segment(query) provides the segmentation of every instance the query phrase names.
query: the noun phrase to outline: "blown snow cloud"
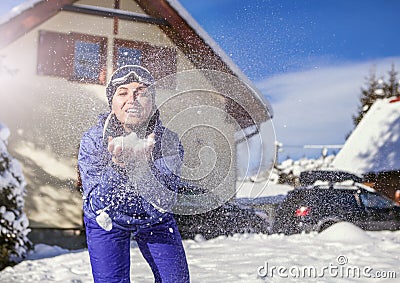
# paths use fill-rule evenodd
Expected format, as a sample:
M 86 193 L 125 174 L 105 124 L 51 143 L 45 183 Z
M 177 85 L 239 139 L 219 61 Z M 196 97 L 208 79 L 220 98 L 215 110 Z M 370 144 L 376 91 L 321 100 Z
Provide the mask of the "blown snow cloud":
M 386 76 L 393 63 L 397 71 L 400 66 L 400 57 L 390 57 L 377 60 L 363 62 L 339 64 L 297 72 L 278 75 L 265 79 L 257 83 L 257 86 L 270 101 L 274 110 L 274 117 L 273 121 L 276 132 L 277 140 L 283 143 L 283 152 L 281 157 L 299 158 L 305 155 L 309 156 L 321 152 L 303 149 L 303 145 L 312 144 L 343 144 L 347 136 L 353 128 L 352 115 L 356 113 L 362 86 L 366 87 L 366 79 L 373 70 L 378 78 Z

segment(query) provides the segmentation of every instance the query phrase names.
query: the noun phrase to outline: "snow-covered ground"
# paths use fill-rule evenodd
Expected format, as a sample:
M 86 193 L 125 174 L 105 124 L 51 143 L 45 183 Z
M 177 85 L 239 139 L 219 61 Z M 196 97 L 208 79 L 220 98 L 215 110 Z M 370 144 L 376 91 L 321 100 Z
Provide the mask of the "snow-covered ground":
M 184 240 L 184 244 L 187 255 L 192 282 L 317 282 L 377 282 L 400 282 L 400 271 L 398 265 L 400 257 L 398 251 L 400 247 L 400 231 L 391 232 L 387 231 L 371 232 L 364 231 L 349 223 L 338 223 L 319 234 L 315 233 L 286 236 L 282 235 L 250 234 L 238 234 L 228 237 L 223 236 L 209 240 L 205 240 L 199 235 L 193 240 Z M 23 262 L 13 267 L 9 267 L 0 272 L 0 282 L 93 282 L 87 249 L 72 251 L 53 246 L 38 244 Z M 292 187 L 285 185 L 270 184 L 266 186 L 264 182 L 244 182 L 238 195 L 246 198 L 285 195 Z M 132 241 L 131 250 L 131 272 L 132 282 L 153 282 L 152 274 L 147 264 L 141 255 L 134 241 Z M 386 278 L 373 278 L 375 275 Z
M 193 240 L 184 240 L 192 282 L 306 282 L 400 282 L 399 256 L 400 244 L 400 231 L 364 231 L 349 223 L 338 223 L 319 234 L 315 233 L 294 235 L 238 234 L 228 237 L 223 236 L 206 241 L 199 235 Z M 34 251 L 30 252 L 26 260 L 13 267 L 9 267 L 0 272 L 0 282 L 93 282 L 87 249 L 71 251 L 55 246 L 37 244 Z M 238 181 L 238 198 L 248 198 L 283 196 L 293 187 L 286 185 L 280 185 L 264 181 Z M 150 269 L 140 253 L 134 241 L 131 243 L 131 272 L 132 282 L 154 282 Z M 286 162 L 285 170 L 295 172 L 298 167 L 321 167 L 318 161 Z
M 277 235 L 249 234 L 239 234 L 229 237 L 221 237 L 206 241 L 199 237 L 194 240 L 185 240 L 184 245 L 186 250 L 192 282 L 331 282 L 399 282 L 400 274 L 399 265 L 400 231 L 392 232 L 388 231 L 366 232 L 348 223 L 338 223 L 319 234 L 302 234 L 289 236 Z M 36 245 L 35 251 L 30 253 L 28 259 L 13 267 L 9 267 L 0 272 L 0 282 L 93 282 L 87 250 L 71 251 L 44 245 Z M 134 242 L 131 243 L 131 272 L 132 282 L 153 282 L 151 271 L 139 251 Z

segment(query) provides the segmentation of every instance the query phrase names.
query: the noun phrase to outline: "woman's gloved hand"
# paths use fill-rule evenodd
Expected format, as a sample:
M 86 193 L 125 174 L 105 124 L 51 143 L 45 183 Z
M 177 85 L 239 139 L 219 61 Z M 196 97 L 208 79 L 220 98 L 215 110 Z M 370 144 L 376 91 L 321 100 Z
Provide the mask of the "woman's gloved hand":
M 124 167 L 129 164 L 135 167 L 146 166 L 148 161 L 151 157 L 151 153 L 153 149 L 155 141 L 155 134 L 153 133 L 149 135 L 146 139 L 139 139 L 134 131 L 126 136 L 121 136 L 113 138 L 108 136 L 108 150 L 112 156 L 112 161 L 118 165 Z

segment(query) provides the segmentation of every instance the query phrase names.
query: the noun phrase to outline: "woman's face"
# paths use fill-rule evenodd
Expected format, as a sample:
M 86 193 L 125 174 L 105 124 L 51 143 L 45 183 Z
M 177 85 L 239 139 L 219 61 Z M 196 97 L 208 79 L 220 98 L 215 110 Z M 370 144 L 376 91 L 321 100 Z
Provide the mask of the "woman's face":
M 153 105 L 153 99 L 151 93 L 147 91 L 147 87 L 143 84 L 137 82 L 133 82 L 128 84 L 122 85 L 117 88 L 112 99 L 112 103 L 111 107 L 112 113 L 114 113 L 119 121 L 123 124 L 125 128 L 135 127 L 142 126 L 142 124 L 146 122 L 152 113 Z

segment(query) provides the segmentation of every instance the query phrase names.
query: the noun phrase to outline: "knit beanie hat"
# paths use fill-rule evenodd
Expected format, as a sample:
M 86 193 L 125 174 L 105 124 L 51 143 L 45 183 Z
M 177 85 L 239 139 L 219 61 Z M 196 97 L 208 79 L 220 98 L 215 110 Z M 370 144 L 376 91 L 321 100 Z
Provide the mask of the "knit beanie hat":
M 116 90 L 119 86 L 133 82 L 138 82 L 146 85 L 147 86 L 154 84 L 154 78 L 147 69 L 141 66 L 137 65 L 126 65 L 119 68 L 113 73 L 109 82 L 106 88 L 106 94 L 108 101 L 109 106 L 111 107 L 112 101 L 113 96 Z

